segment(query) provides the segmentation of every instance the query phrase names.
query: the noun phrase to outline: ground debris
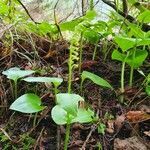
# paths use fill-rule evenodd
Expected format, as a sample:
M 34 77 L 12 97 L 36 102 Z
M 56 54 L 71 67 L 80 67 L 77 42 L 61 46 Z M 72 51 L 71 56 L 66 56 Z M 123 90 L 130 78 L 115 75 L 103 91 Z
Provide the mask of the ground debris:
M 148 148 L 135 136 L 133 136 L 133 137 L 122 140 L 118 138 L 115 139 L 114 144 L 114 150 L 148 150 Z

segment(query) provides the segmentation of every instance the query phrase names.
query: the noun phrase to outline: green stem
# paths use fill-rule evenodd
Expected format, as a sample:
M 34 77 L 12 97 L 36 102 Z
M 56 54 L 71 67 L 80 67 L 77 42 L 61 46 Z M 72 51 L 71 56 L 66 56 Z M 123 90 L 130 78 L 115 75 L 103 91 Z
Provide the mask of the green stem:
M 123 94 L 125 90 L 124 83 L 124 78 L 125 68 L 126 60 L 129 54 L 128 52 L 126 56 L 126 57 L 122 63 L 121 76 L 121 95 L 120 100 L 122 104 L 124 100 L 124 95 Z
M 94 50 L 92 60 L 95 60 L 97 49 L 98 45 L 98 41 L 97 40 Z
M 71 63 L 72 59 L 72 52 L 70 52 L 69 63 L 69 68 L 68 81 L 68 93 L 71 93 L 71 89 L 72 81 L 72 67 Z
M 82 96 L 83 87 L 83 84 L 84 80 L 82 78 L 81 80 L 80 87 L 80 92 Z
M 130 71 L 130 75 L 129 86 L 131 89 L 133 82 L 133 80 L 134 68 L 132 64 Z M 133 51 L 132 60 L 134 60 L 136 51 L 136 47 Z
M 17 80 L 14 80 L 14 98 L 17 99 Z
M 69 139 L 70 132 L 71 124 L 67 124 L 66 131 L 65 142 L 64 146 L 64 150 L 67 150 Z
M 121 78 L 121 93 L 125 92 L 124 91 L 124 78 L 125 66 L 125 62 L 122 63 Z
M 35 113 L 33 123 L 33 129 L 36 125 L 37 115 L 39 113 Z
M 81 33 L 80 43 L 80 47 L 79 52 L 80 52 L 79 61 L 79 76 L 81 72 L 82 60 L 83 48 L 82 50 L 83 44 L 83 34 Z
M 133 65 L 130 70 L 130 75 L 129 86 L 131 89 L 133 82 L 133 76 L 134 70 Z
M 54 92 L 55 98 L 56 100 L 57 91 L 57 87 L 58 86 L 54 85 Z

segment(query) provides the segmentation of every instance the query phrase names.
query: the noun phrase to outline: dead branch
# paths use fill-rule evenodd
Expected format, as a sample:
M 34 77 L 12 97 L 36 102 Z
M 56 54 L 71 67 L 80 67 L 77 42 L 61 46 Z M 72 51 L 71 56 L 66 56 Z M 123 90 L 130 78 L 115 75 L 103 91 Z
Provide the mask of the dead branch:
M 104 3 L 108 5 L 116 11 L 117 13 L 125 18 L 130 22 L 137 24 L 138 23 L 134 17 L 128 14 L 126 15 L 124 12 L 117 8 L 115 4 L 108 0 L 102 0 Z M 147 32 L 148 31 L 150 30 L 150 25 L 144 23 L 143 25 L 142 23 L 142 30 Z

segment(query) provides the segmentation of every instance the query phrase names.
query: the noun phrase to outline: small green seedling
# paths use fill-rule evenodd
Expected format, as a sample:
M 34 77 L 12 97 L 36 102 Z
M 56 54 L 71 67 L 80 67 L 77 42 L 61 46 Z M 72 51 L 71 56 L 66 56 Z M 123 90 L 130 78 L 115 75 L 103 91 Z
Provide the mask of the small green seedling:
M 124 79 L 125 65 L 126 63 L 131 67 L 130 74 L 129 86 L 132 87 L 133 77 L 133 73 L 134 69 L 136 69 L 141 66 L 148 55 L 148 52 L 144 49 L 140 49 L 136 47 L 141 46 L 149 45 L 150 43 L 150 38 L 131 38 L 119 36 L 117 36 L 116 38 L 115 36 L 115 41 L 118 45 L 121 48 L 122 52 L 119 52 L 119 51 L 115 49 L 112 54 L 112 59 L 114 59 L 122 62 L 121 79 L 121 93 L 124 93 Z M 123 96 L 121 99 L 121 102 L 123 102 Z
M 20 68 L 16 67 L 12 67 L 14 68 L 11 68 L 7 70 L 2 72 L 2 74 L 6 75 L 8 79 L 10 79 L 14 81 L 14 97 L 17 98 L 17 83 L 18 79 L 22 78 L 29 75 L 33 74 L 35 71 L 31 70 L 20 70 Z
M 67 150 L 68 140 L 69 140 L 70 128 L 71 124 L 77 122 L 81 123 L 85 123 L 92 122 L 94 117 L 94 112 L 88 108 L 89 109 L 87 109 L 83 107 L 79 106 L 79 103 L 84 103 L 84 99 L 80 96 L 76 94 L 60 93 L 61 94 L 57 94 L 56 97 L 57 105 L 52 108 L 51 114 L 52 118 L 56 124 L 61 125 L 67 125 L 66 130 L 66 135 L 64 147 L 64 150 Z
M 18 111 L 24 113 L 35 113 L 41 111 L 46 107 L 42 106 L 41 105 L 41 100 L 37 95 L 30 93 L 26 94 L 25 94 L 16 99 L 11 105 L 10 108 L 12 110 Z
M 89 79 L 95 83 L 96 84 L 100 86 L 105 87 L 112 89 L 114 88 L 107 82 L 107 81 L 100 77 L 92 73 L 87 71 L 83 71 L 81 77 L 81 83 L 80 88 L 82 93 L 83 83 L 85 80 L 85 79 Z
M 36 82 L 49 83 L 53 83 L 54 87 L 54 91 L 55 95 L 55 97 L 58 92 L 57 91 L 58 86 L 63 82 L 63 79 L 62 78 L 50 77 L 28 77 L 23 79 L 23 80 L 27 82 Z

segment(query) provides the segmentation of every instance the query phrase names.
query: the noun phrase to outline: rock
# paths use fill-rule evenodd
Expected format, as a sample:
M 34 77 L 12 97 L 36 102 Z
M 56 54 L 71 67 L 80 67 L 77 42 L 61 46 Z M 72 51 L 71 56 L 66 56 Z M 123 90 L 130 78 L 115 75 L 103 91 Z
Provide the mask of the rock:
M 114 150 L 148 150 L 148 148 L 135 136 L 133 136 L 133 137 L 122 140 L 118 138 L 115 139 L 114 144 Z

